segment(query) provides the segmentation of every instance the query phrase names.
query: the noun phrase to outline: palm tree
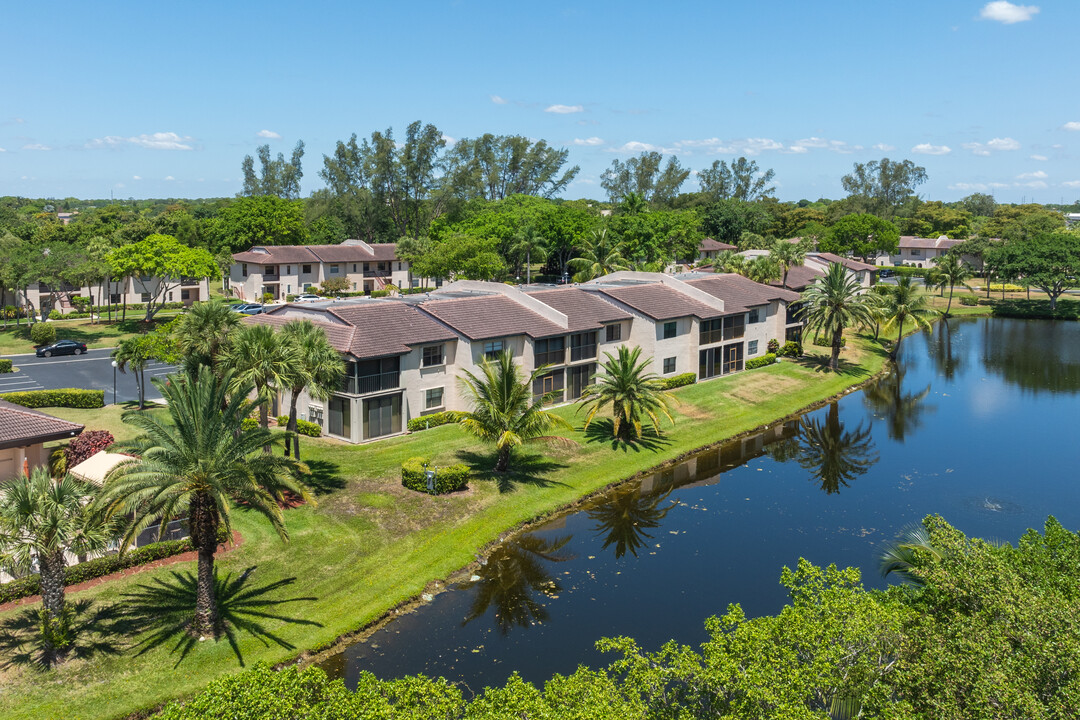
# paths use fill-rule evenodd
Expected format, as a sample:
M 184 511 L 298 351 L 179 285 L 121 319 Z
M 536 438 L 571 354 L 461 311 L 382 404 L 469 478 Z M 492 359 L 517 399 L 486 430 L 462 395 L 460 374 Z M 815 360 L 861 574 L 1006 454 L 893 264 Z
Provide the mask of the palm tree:
M 676 401 L 672 395 L 662 390 L 661 380 L 655 373 L 647 372 L 652 358 L 641 360 L 641 348 L 621 346 L 617 351 L 617 357 L 605 352 L 606 361 L 601 365 L 602 373 L 597 376 L 595 384 L 586 387 L 581 396 L 586 402 L 579 409 L 589 409 L 583 426 L 587 428 L 599 410 L 610 405 L 613 413 L 613 436 L 626 441 L 632 432 L 634 438 L 641 439 L 643 419 L 647 417 L 651 422 L 656 433 L 660 434 L 660 416 L 664 415 L 674 426 L 674 420 L 668 408 Z
M 145 406 L 145 395 L 146 391 L 145 368 L 153 357 L 154 344 L 152 339 L 146 334 L 127 338 L 118 342 L 116 348 L 112 351 L 111 356 L 120 372 L 126 374 L 128 367 L 131 369 L 136 381 L 138 396 L 138 407 L 141 411 Z
M 648 204 L 641 195 L 632 191 L 626 194 L 620 202 L 618 208 L 621 214 L 633 216 L 647 212 L 648 208 Z
M 590 238 L 579 249 L 582 255 L 569 261 L 569 266 L 573 269 L 581 268 L 574 276 L 574 282 L 584 282 L 614 272 L 627 269 L 628 263 L 622 254 L 623 250 L 622 244 L 609 235 L 606 227 L 592 232 Z
M 296 479 L 305 468 L 291 459 L 257 452 L 280 438 L 264 427 L 241 432 L 242 421 L 253 411 L 252 385 L 239 384 L 230 370 L 220 378 L 205 370 L 195 374 L 173 376 L 168 383 L 153 380 L 167 402 L 169 420 L 127 411 L 121 419 L 145 433 L 136 443 L 141 456 L 119 464 L 109 475 L 97 503 L 111 517 L 131 514 L 121 547 L 126 547 L 139 533 L 156 522 L 164 529 L 171 518 L 187 516 L 190 536 L 198 558 L 196 608 L 190 631 L 197 635 L 219 634 L 214 568 L 219 528 L 231 535 L 231 509 L 238 502 L 266 517 L 284 542 L 289 540 L 280 503 L 288 492 L 313 503 L 309 490 Z
M 787 287 L 788 274 L 791 267 L 803 264 L 807 251 L 807 244 L 803 241 L 793 243 L 783 239 L 776 239 L 769 249 L 769 255 L 783 268 L 782 281 L 783 287 Z
M 189 369 L 193 366 L 200 365 L 215 368 L 219 359 L 227 349 L 232 335 L 241 325 L 239 313 L 233 312 L 230 306 L 222 301 L 216 300 L 208 302 L 196 303 L 179 319 L 173 331 L 173 335 L 183 358 L 184 366 Z
M 882 297 L 882 312 L 886 321 L 884 329 L 889 330 L 895 327 L 898 329 L 898 337 L 890 353 L 891 357 L 895 359 L 900 349 L 905 322 L 910 319 L 917 328 L 928 329 L 931 324 L 931 320 L 939 315 L 939 311 L 930 307 L 928 296 L 922 289 L 913 283 L 911 277 L 905 276 L 898 279 L 897 285 Z
M 510 350 L 503 350 L 494 361 L 485 360 L 481 366 L 480 377 L 466 370 L 460 379 L 466 399 L 472 408 L 471 412 L 453 412 L 451 417 L 470 433 L 483 440 L 496 443 L 498 457 L 495 467 L 496 473 L 508 470 L 513 448 L 529 440 L 566 441 L 545 434 L 555 428 L 573 428 L 566 420 L 545 410 L 544 406 L 551 400 L 551 393 L 534 398 L 532 392 L 533 383 L 547 372 L 547 366 L 536 368 L 527 379 L 523 379 Z
M 278 338 L 288 346 L 299 362 L 295 364 L 294 371 L 285 381 L 290 391 L 289 419 L 286 430 L 292 436 L 293 452 L 296 459 L 300 460 L 299 437 L 297 430 L 297 403 L 300 393 L 306 390 L 309 396 L 318 399 L 326 399 L 335 391 L 339 390 L 346 371 L 346 367 L 341 355 L 330 343 L 325 331 L 308 320 L 289 321 L 283 328 Z M 286 457 L 290 455 L 289 440 L 287 435 L 285 450 Z
M 525 259 L 527 278 L 527 284 L 531 284 L 531 277 L 532 257 L 536 256 L 538 263 L 546 260 L 547 255 L 544 237 L 530 224 L 514 236 L 512 245 L 510 249 L 511 254 L 519 258 L 524 255 Z
M 770 255 L 761 255 L 750 261 L 745 267 L 745 277 L 759 283 L 765 284 L 783 277 L 783 270 L 779 262 Z
M 258 405 L 260 424 L 263 429 L 269 428 L 269 413 L 268 403 L 273 393 L 289 387 L 290 380 L 298 375 L 302 361 L 281 338 L 277 337 L 272 326 L 259 324 L 242 324 L 233 335 L 231 344 L 223 357 L 224 366 L 233 371 L 234 392 L 242 387 L 253 386 L 260 401 Z
M 949 253 L 941 257 L 934 258 L 936 266 L 934 270 L 935 285 L 943 289 L 948 286 L 949 292 L 949 299 L 944 316 L 949 317 L 955 285 L 962 285 L 970 291 L 973 291 L 968 282 L 974 275 L 973 271 L 967 263 L 961 261 L 959 256 L 955 253 Z
M 87 502 L 93 495 L 93 489 L 69 475 L 59 480 L 53 480 L 46 467 L 34 468 L 29 477 L 21 474 L 5 482 L 0 490 L 0 560 L 19 571 L 30 573 L 35 560 L 39 571 L 42 601 L 41 621 L 45 663 L 51 666 L 62 656 L 70 639 L 70 615 L 65 612 L 65 553 L 80 555 L 104 549 L 113 536 L 109 525 L 87 509 Z
M 747 257 L 735 251 L 730 250 L 726 250 L 719 253 L 713 261 L 713 266 L 715 270 L 745 275 L 747 262 Z
M 854 325 L 868 325 L 873 322 L 869 308 L 858 280 L 839 263 L 832 263 L 824 276 L 819 278 L 803 292 L 801 314 L 808 331 L 823 329 L 831 340 L 831 354 L 829 366 L 833 371 L 838 369 L 844 329 Z
M 943 551 L 935 546 L 927 529 L 923 525 L 906 528 L 900 538 L 886 545 L 879 559 L 879 566 L 883 578 L 895 572 L 904 581 L 916 586 L 924 586 L 924 580 L 913 571 L 920 565 L 920 557 L 936 562 L 944 557 Z

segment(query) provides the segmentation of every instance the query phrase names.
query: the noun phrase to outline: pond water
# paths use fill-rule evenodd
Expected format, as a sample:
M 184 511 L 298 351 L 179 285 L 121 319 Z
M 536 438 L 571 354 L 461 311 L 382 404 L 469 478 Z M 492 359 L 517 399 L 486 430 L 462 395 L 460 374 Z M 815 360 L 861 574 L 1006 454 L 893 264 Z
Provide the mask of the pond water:
M 702 621 L 737 602 L 751 616 L 778 612 L 786 600 L 779 570 L 803 557 L 815 563 L 861 567 L 866 586 L 884 587 L 876 559 L 883 545 L 928 514 L 937 513 L 969 535 L 1015 541 L 1027 527 L 1040 528 L 1050 513 L 1070 528 L 1080 527 L 1080 442 L 1080 323 L 987 319 L 951 320 L 904 341 L 899 364 L 878 383 L 795 421 L 692 457 L 674 468 L 622 487 L 580 510 L 502 544 L 472 577 L 321 664 L 352 687 L 363 669 L 385 679 L 418 672 L 460 682 L 473 691 L 501 683 L 514 671 L 539 684 L 555 673 L 572 673 L 580 662 L 601 667 L 614 658 L 597 653 L 592 644 L 603 636 L 630 635 L 650 650 L 670 639 L 696 645 L 707 639 Z

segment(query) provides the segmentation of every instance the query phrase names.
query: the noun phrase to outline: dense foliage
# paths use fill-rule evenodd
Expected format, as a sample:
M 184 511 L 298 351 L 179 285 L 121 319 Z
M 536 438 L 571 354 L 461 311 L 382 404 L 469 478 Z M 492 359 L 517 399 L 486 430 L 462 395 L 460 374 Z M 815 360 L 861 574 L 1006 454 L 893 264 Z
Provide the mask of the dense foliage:
M 115 442 L 114 436 L 108 430 L 89 430 L 72 439 L 64 449 L 68 469 L 73 467 L 99 452 L 105 450 Z
M 75 388 L 19 391 L 0 394 L 0 399 L 30 408 L 57 407 L 65 407 L 90 409 L 104 407 L 104 391 Z
M 465 489 L 471 474 L 470 466 L 462 464 L 456 464 L 441 466 L 431 463 L 429 458 L 419 457 L 413 457 L 402 463 L 401 468 L 402 485 L 412 490 L 436 495 L 459 491 Z M 428 489 L 426 472 L 433 471 L 435 478 L 433 491 Z

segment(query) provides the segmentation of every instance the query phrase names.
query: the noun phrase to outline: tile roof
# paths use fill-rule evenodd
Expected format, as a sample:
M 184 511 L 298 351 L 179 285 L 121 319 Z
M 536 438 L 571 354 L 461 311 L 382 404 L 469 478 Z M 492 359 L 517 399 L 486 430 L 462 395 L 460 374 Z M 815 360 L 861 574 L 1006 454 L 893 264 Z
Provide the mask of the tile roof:
M 233 261 L 259 264 L 304 263 L 318 263 L 319 259 L 310 250 L 308 246 L 254 246 L 247 251 L 233 254 Z
M 711 238 L 704 238 L 699 246 L 699 251 L 704 252 L 731 250 L 736 250 L 736 246 L 717 241 Z
M 392 243 L 375 244 L 368 247 L 362 244 L 347 243 L 331 245 L 253 246 L 250 250 L 232 255 L 235 262 L 271 264 L 292 263 L 314 263 L 325 262 L 329 263 L 352 262 L 391 261 L 396 259 L 396 244 Z
M 788 274 L 786 288 L 798 292 L 804 290 L 818 278 L 824 276 L 825 272 L 804 265 L 790 267 Z M 782 284 L 783 280 L 770 281 L 769 285 L 780 288 Z
M 422 310 L 471 339 L 476 340 L 525 334 L 534 338 L 565 334 L 569 331 L 503 295 L 477 295 L 479 296 L 424 302 L 421 306 Z
M 74 437 L 83 431 L 83 425 L 60 419 L 39 411 L 23 407 L 0 399 L 0 449 L 29 446 L 38 443 Z
M 942 249 L 946 250 L 951 248 L 962 242 L 962 240 L 948 238 L 944 235 L 937 238 L 923 238 L 911 236 L 901 236 L 899 240 L 898 247 L 902 249 L 906 248 L 919 249 Z
M 793 291 L 761 284 L 739 275 L 731 273 L 727 273 L 688 280 L 689 284 L 722 300 L 725 307 L 725 314 L 744 312 L 752 307 L 764 305 L 775 300 L 793 302 L 799 299 L 799 294 Z
M 819 252 L 810 254 L 811 260 L 815 257 L 820 258 L 827 263 L 839 263 L 848 269 L 854 271 L 872 271 L 877 270 L 876 266 L 865 263 L 830 253 Z
M 579 332 L 601 328 L 603 323 L 632 319 L 632 315 L 594 293 L 571 287 L 528 292 L 530 296 L 557 310 L 567 316 L 569 323 L 568 332 Z
M 600 286 L 601 292 L 655 320 L 669 320 L 682 317 L 693 316 L 703 319 L 719 317 L 724 313 L 659 282 L 647 284 L 620 286 Z

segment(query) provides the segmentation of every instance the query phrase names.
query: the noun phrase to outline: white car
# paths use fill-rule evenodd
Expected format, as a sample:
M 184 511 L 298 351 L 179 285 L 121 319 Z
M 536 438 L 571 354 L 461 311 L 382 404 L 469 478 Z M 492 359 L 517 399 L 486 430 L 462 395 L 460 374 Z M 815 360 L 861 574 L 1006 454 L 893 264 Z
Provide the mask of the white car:
M 326 299 L 315 294 L 305 293 L 295 297 L 294 302 L 298 303 L 311 302 L 316 302 L 325 300 Z

